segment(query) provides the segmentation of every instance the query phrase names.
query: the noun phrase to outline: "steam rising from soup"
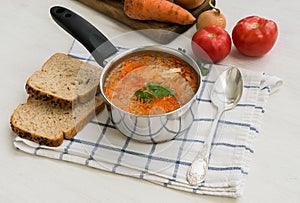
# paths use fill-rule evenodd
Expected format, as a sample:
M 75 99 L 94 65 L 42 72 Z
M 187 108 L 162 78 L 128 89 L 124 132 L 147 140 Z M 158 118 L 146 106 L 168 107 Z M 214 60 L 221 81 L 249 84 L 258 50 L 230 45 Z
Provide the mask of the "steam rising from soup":
M 166 113 L 178 109 L 189 101 L 196 93 L 198 86 L 198 79 L 197 74 L 193 68 L 185 62 L 172 56 L 152 53 L 150 54 L 144 54 L 130 57 L 112 69 L 105 82 L 105 87 L 104 89 L 106 97 L 110 100 L 111 103 L 123 110 L 134 114 L 145 115 L 149 115 Z

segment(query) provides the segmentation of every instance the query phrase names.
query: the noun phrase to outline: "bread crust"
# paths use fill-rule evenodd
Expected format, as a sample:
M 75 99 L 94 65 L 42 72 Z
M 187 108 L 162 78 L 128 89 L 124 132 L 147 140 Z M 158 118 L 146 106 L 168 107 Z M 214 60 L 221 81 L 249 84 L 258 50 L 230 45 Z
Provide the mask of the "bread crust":
M 10 117 L 10 124 L 12 131 L 16 133 L 19 137 L 32 141 L 41 145 L 56 147 L 62 144 L 64 139 L 68 139 L 73 137 L 96 115 L 102 111 L 104 107 L 104 103 L 103 99 L 95 95 L 100 92 L 99 83 L 99 78 L 101 73 L 101 69 L 61 53 L 56 53 L 45 62 L 40 71 L 35 72 L 26 80 L 25 89 L 28 94 L 27 103 L 19 104 Z M 78 87 L 75 83 L 79 83 Z
M 69 116 L 69 120 L 67 121 L 70 127 L 66 129 L 59 129 L 59 134 L 55 136 L 51 135 L 44 135 L 40 134 L 33 130 L 28 130 L 33 128 L 30 126 L 26 129 L 21 121 L 27 119 L 25 114 L 23 112 L 24 109 L 28 107 L 28 102 L 29 104 L 32 99 L 36 100 L 36 98 L 29 97 L 26 104 L 19 104 L 12 114 L 10 120 L 10 124 L 12 131 L 16 133 L 20 137 L 34 142 L 39 144 L 52 147 L 56 147 L 62 144 L 64 139 L 69 139 L 73 137 L 96 115 L 102 111 L 105 105 L 103 99 L 96 96 L 95 99 L 95 103 L 90 105 L 92 108 L 81 107 L 86 104 L 81 104 L 68 110 L 68 111 L 73 112 L 74 115 Z M 48 106 L 50 110 L 56 108 L 58 110 L 62 108 L 55 106 L 48 101 L 37 100 L 40 105 Z M 76 108 L 84 108 L 85 115 L 80 114 L 76 116 Z M 36 112 L 40 110 L 37 106 L 36 110 L 32 105 L 29 109 L 33 112 L 31 113 L 35 112 L 39 114 L 44 112 Z M 44 125 L 42 121 L 38 123 L 33 121 L 32 125 L 36 126 L 40 126 Z M 58 122 L 57 126 L 51 126 L 54 128 L 61 128 L 60 124 Z M 56 118 L 51 118 L 51 114 L 49 115 L 47 114 L 48 119 L 54 119 Z M 63 111 L 67 111 L 66 109 L 62 110 Z
M 52 101 L 56 105 L 62 108 L 68 108 L 72 107 L 72 104 L 78 102 L 84 103 L 90 100 L 96 94 L 100 92 L 99 81 L 101 69 L 92 65 L 81 61 L 65 54 L 61 53 L 56 53 L 49 58 L 42 66 L 41 70 L 35 72 L 30 76 L 26 82 L 25 87 L 26 92 L 31 96 L 46 101 Z M 40 84 L 37 85 L 33 80 L 37 80 L 42 76 L 52 74 L 58 77 L 52 77 L 53 81 L 50 82 L 55 83 L 62 83 L 65 78 L 62 77 L 73 76 L 71 77 L 78 76 L 72 81 L 65 81 L 67 87 L 69 85 L 73 87 L 72 89 L 68 87 L 64 93 L 71 94 L 71 96 L 67 96 L 60 94 L 62 90 L 58 89 L 53 92 L 52 90 Z M 83 79 L 86 81 L 79 85 L 75 85 L 78 81 Z M 69 74 L 67 71 L 60 72 L 55 70 L 64 69 L 69 70 Z M 83 74 L 88 74 L 89 78 L 80 78 L 87 76 Z
M 49 94 L 38 89 L 36 89 L 32 87 L 27 83 L 26 82 L 25 88 L 27 93 L 31 96 L 37 99 L 39 99 L 43 101 L 52 101 L 52 103 L 56 106 L 57 106 L 61 108 L 71 108 L 73 103 L 74 101 L 75 103 L 75 99 L 71 100 L 70 99 L 66 99 L 56 96 Z
M 16 125 L 15 119 L 12 115 L 10 122 L 11 127 L 12 131 L 18 135 L 19 137 L 32 141 L 41 145 L 43 145 L 53 147 L 57 147 L 61 145 L 63 143 L 64 137 L 63 135 L 58 137 L 56 138 L 58 139 L 51 139 L 44 137 L 38 135 L 28 131 L 22 128 L 22 126 L 20 126 Z

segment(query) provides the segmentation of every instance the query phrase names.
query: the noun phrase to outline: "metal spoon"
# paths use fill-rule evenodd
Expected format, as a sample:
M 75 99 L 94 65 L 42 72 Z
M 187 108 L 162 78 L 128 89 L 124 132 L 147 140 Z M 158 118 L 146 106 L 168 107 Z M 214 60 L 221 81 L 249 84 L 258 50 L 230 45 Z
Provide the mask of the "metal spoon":
M 213 123 L 209 134 L 204 141 L 203 147 L 201 151 L 197 155 L 195 159 L 192 163 L 187 172 L 187 180 L 190 185 L 198 185 L 205 180 L 208 168 L 208 165 L 213 138 L 220 118 L 223 112 L 234 108 L 239 101 L 241 97 L 243 89 L 243 83 L 242 76 L 238 68 L 232 67 L 223 72 L 216 81 L 212 90 L 211 95 L 211 100 L 213 104 L 217 107 L 217 113 Z

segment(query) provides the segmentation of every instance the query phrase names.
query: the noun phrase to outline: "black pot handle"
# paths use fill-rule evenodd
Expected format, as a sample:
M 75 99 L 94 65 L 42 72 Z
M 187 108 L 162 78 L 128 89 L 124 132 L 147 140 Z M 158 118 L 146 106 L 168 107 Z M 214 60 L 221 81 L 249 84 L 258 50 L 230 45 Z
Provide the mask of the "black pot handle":
M 72 11 L 66 8 L 59 6 L 55 6 L 50 9 L 50 13 L 55 22 L 66 31 L 82 44 L 92 55 L 96 61 L 100 66 L 104 67 L 104 60 L 117 52 L 117 50 L 113 44 L 97 29 L 91 24 L 83 18 Z

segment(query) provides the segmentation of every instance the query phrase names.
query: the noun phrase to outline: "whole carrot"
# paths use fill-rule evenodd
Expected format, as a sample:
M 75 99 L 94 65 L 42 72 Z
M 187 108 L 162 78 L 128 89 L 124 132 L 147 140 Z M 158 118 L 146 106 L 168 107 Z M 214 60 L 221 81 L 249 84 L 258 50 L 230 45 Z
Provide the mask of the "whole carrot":
M 125 0 L 124 3 L 124 11 L 127 16 L 133 19 L 142 20 L 152 20 L 164 22 L 170 22 L 185 25 L 194 23 L 196 19 L 195 18 L 190 12 L 179 6 L 169 1 L 165 0 Z

